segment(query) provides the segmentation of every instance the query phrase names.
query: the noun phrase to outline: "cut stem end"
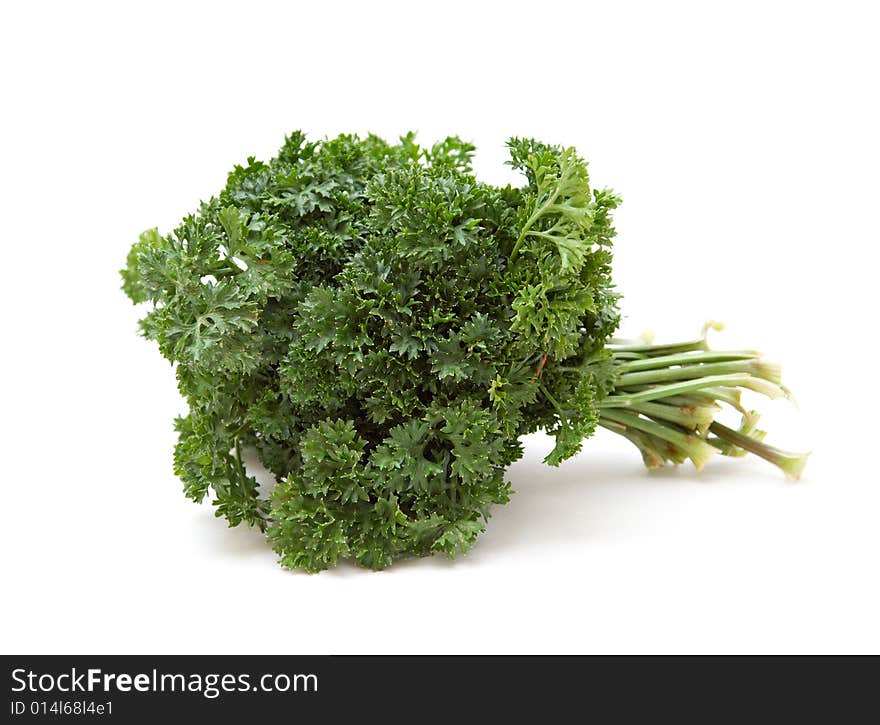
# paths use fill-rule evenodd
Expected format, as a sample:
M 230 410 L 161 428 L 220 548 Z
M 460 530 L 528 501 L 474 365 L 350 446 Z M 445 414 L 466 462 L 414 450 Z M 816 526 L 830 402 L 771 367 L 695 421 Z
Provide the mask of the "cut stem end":
M 742 407 L 740 400 L 741 389 L 748 389 L 770 398 L 791 398 L 789 391 L 781 385 L 781 370 L 777 364 L 768 362 L 752 351 L 712 351 L 703 340 L 660 345 L 612 342 L 611 351 L 618 375 L 614 390 L 600 402 L 600 425 L 625 437 L 638 447 L 647 466 L 654 469 L 669 461 L 680 463 L 689 458 L 699 471 L 714 453 L 730 456 L 757 455 L 781 469 L 789 479 L 798 480 L 804 469 L 810 453 L 790 453 L 763 443 L 764 432 L 756 428 L 759 415 Z M 743 424 L 738 432 L 713 419 L 724 403 L 743 414 Z

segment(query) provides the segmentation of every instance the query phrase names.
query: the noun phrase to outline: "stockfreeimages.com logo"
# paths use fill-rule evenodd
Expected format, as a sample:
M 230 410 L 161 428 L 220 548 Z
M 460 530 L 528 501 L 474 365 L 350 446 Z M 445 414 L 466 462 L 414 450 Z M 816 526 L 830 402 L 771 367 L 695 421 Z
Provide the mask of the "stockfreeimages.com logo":
M 12 671 L 13 693 L 84 693 L 101 692 L 110 694 L 139 692 L 144 693 L 198 693 L 212 700 L 224 693 L 317 692 L 319 679 L 316 674 L 265 674 L 253 677 L 248 673 L 234 674 L 202 673 L 161 673 L 154 669 L 148 673 L 112 673 L 93 668 L 82 670 L 75 668 L 61 674 L 39 673 L 19 668 Z

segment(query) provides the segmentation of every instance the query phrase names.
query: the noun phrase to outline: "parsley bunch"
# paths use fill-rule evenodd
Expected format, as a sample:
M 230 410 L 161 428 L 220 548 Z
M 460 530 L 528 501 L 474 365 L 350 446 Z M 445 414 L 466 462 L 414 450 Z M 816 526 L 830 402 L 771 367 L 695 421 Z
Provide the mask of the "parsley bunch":
M 630 438 L 650 466 L 689 459 L 701 467 L 710 453 L 758 453 L 797 476 L 805 458 L 766 447 L 737 394 L 742 386 L 781 396 L 777 370 L 749 352 L 720 353 L 707 350 L 704 340 L 670 346 L 624 345 L 611 339 L 620 319 L 611 277 L 612 211 L 620 201 L 610 190 L 591 189 L 586 163 L 572 150 L 517 137 L 509 140 L 510 164 L 525 175 L 524 187 L 495 187 L 476 180 L 470 166 L 474 146 L 452 137 L 425 149 L 409 134 L 396 143 L 347 135 L 313 143 L 297 132 L 287 138 L 276 159 L 234 167 L 224 189 L 165 237 L 152 228 L 131 248 L 122 287 L 135 303 L 151 303 L 140 329 L 175 366 L 190 414 L 178 420 L 174 467 L 188 497 L 199 502 L 211 496 L 218 516 L 264 529 L 283 566 L 317 572 L 344 558 L 377 570 L 402 557 L 466 551 L 483 530 L 492 506 L 510 499 L 504 470 L 522 455 L 520 436 L 543 429 L 557 440 L 545 462 L 555 466 L 578 451 L 599 424 Z M 278 482 L 266 499 L 243 463 L 243 450 L 252 449 Z M 719 401 L 742 409 L 744 424 L 737 432 L 713 420 Z

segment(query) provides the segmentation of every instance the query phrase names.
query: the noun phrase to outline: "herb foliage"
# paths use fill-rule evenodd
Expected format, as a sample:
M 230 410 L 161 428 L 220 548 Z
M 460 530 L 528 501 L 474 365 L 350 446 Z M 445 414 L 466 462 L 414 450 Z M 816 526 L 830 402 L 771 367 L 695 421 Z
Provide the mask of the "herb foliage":
M 285 567 L 317 571 L 347 559 L 380 570 L 401 557 L 466 552 L 483 530 L 493 506 L 510 499 L 505 469 L 522 455 L 522 435 L 543 429 L 556 438 L 547 460 L 553 466 L 574 455 L 599 424 L 621 433 L 638 445 L 648 465 L 683 460 L 694 445 L 737 455 L 744 450 L 716 427 L 710 440 L 704 402 L 691 429 L 673 390 L 651 397 L 650 390 L 669 385 L 669 372 L 702 360 L 675 359 L 703 348 L 672 349 L 665 377 L 656 375 L 666 349 L 616 347 L 610 340 L 619 322 L 618 297 L 611 282 L 612 213 L 620 199 L 609 190 L 591 188 L 586 162 L 574 150 L 519 138 L 508 141 L 511 165 L 526 177 L 523 187 L 496 187 L 476 180 L 470 165 L 474 147 L 454 136 L 429 147 L 418 146 L 412 134 L 391 145 L 373 135 L 310 141 L 300 131 L 288 136 L 276 158 L 234 167 L 224 189 L 164 236 L 147 230 L 129 252 L 122 288 L 134 303 L 149 303 L 140 331 L 172 362 L 190 414 L 176 421 L 175 473 L 183 480 L 185 495 L 198 502 L 209 498 L 231 526 L 242 523 L 263 529 Z M 278 482 L 267 499 L 246 469 L 242 451 L 251 448 Z M 623 367 L 639 360 L 662 359 L 645 382 L 630 383 Z M 759 444 L 751 428 L 732 433 Z

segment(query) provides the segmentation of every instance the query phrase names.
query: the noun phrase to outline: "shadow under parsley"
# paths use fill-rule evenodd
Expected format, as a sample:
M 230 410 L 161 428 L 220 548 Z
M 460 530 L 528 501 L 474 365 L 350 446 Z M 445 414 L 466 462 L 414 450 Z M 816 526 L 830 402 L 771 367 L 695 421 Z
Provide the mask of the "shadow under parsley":
M 634 535 L 648 508 L 668 509 L 675 492 L 692 494 L 693 487 L 706 487 L 727 482 L 742 486 L 745 472 L 758 485 L 767 485 L 767 478 L 778 479 L 770 470 L 763 477 L 745 461 L 715 459 L 699 473 L 688 464 L 648 471 L 628 447 L 619 452 L 613 449 L 587 450 L 556 468 L 543 464 L 543 445 L 526 445 L 526 456 L 506 472 L 513 490 L 509 504 L 494 508 L 485 532 L 467 554 L 453 559 L 440 555 L 425 558 L 400 560 L 382 572 L 372 572 L 345 561 L 320 574 L 333 576 L 386 575 L 418 568 L 441 572 L 453 572 L 489 565 L 494 561 L 519 556 L 526 550 L 548 554 L 578 546 L 589 552 L 590 544 L 605 545 Z M 206 508 L 199 520 L 207 544 L 221 555 L 274 557 L 262 533 L 242 525 L 231 529 Z M 256 477 L 264 494 L 271 490 L 273 479 L 255 458 L 246 457 L 247 470 Z

